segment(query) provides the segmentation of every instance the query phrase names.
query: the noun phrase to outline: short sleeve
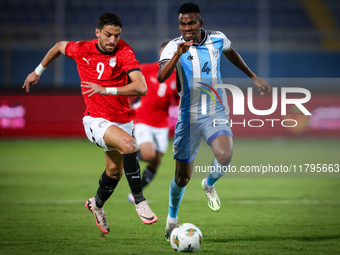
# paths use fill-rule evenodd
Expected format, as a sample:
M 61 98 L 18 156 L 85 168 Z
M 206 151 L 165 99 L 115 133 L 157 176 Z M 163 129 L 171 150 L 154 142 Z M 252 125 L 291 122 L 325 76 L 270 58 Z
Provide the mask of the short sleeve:
M 65 51 L 66 56 L 71 58 L 74 59 L 75 59 L 77 51 L 78 52 L 79 52 L 78 50 L 80 45 L 83 43 L 79 41 L 71 41 L 69 42 L 68 42 L 66 46 Z
M 140 70 L 140 64 L 136 58 L 133 49 L 130 47 L 126 47 L 123 54 L 122 55 L 122 64 L 121 68 L 128 74 L 133 71 L 138 70 Z
M 223 40 L 223 45 L 222 52 L 226 52 L 230 50 L 232 46 L 232 44 L 230 40 L 222 33 L 221 32 Z
M 177 43 L 173 40 L 167 44 L 163 50 L 159 60 L 159 64 L 160 64 L 165 61 L 169 61 L 173 56 L 177 50 Z

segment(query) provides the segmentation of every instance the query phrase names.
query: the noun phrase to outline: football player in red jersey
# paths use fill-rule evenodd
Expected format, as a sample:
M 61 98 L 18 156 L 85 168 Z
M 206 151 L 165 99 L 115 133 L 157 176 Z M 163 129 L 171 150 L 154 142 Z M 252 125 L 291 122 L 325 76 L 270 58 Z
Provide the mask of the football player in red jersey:
M 95 31 L 97 38 L 91 41 L 61 41 L 57 43 L 50 49 L 36 69 L 28 75 L 23 86 L 28 93 L 31 86 L 37 83 L 42 73 L 50 63 L 62 54 L 75 60 L 81 81 L 81 87 L 86 106 L 83 121 L 86 134 L 89 140 L 105 150 L 106 162 L 106 168 L 99 180 L 99 186 L 96 195 L 86 201 L 85 206 L 94 216 L 98 227 L 104 233 L 109 233 L 109 227 L 103 207 L 104 203 L 110 197 L 122 176 L 124 171 L 134 198 L 137 213 L 145 224 L 151 224 L 157 221 L 157 217 L 151 210 L 143 195 L 140 176 L 140 169 L 137 157 L 137 146 L 132 136 L 133 128 L 132 113 L 129 102 L 129 96 L 145 96 L 147 89 L 146 82 L 132 48 L 120 38 L 122 30 L 122 24 L 118 15 L 111 13 L 103 13 L 99 18 L 98 27 Z
M 148 85 L 148 94 L 143 97 L 139 97 L 132 105 L 135 112 L 134 119 L 135 127 L 134 134 L 138 148 L 138 159 L 148 162 L 148 166 L 144 169 L 142 177 L 142 189 L 151 182 L 155 175 L 159 165 L 160 165 L 162 156 L 166 153 L 168 146 L 169 127 L 168 120 L 169 115 L 168 112 L 171 104 L 177 104 L 179 100 L 176 85 L 176 72 L 175 70 L 167 81 L 163 83 L 159 83 L 157 79 L 157 75 L 159 68 L 158 62 L 141 64 L 141 70 L 145 78 Z M 167 43 L 171 40 L 165 40 L 160 46 L 159 57 Z M 134 202 L 134 198 L 131 193 L 128 196 L 128 201 Z

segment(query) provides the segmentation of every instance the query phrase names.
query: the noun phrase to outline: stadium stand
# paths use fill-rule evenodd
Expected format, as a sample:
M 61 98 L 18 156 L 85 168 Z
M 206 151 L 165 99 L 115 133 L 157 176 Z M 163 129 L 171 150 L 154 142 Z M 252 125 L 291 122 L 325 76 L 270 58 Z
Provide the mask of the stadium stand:
M 133 47 L 140 62 L 151 62 L 157 59 L 156 49 L 162 36 L 172 38 L 179 36 L 177 14 L 178 8 L 184 1 L 174 0 L 165 0 L 161 2 L 156 0 L 147 1 L 131 0 L 119 1 L 103 0 L 99 1 L 83 0 L 0 0 L 0 88 L 10 86 L 9 84 L 21 83 L 27 73 L 32 67 L 27 65 L 27 68 L 18 68 L 28 57 L 31 62 L 38 63 L 44 53 L 58 40 L 69 40 L 92 39 L 99 14 L 108 11 L 117 13 L 121 16 L 123 23 L 123 31 L 122 38 Z M 289 56 L 300 62 L 306 57 L 311 61 L 316 61 L 312 69 L 318 66 L 317 60 L 321 58 L 325 62 L 332 61 L 328 64 L 334 68 L 324 68 L 324 72 L 316 75 L 321 76 L 338 77 L 340 72 L 339 49 L 335 48 L 330 53 L 323 43 L 324 39 L 323 35 L 317 28 L 313 19 L 306 9 L 304 1 L 290 0 L 247 0 L 231 1 L 217 0 L 213 1 L 203 0 L 196 1 L 201 8 L 205 28 L 223 31 L 232 41 L 235 46 L 246 58 L 251 65 L 257 66 L 259 6 L 260 2 L 267 4 L 269 37 L 268 42 L 271 61 L 279 61 L 283 66 L 272 68 L 268 73 L 273 76 L 290 77 L 315 75 L 318 70 L 302 69 L 297 72 L 289 68 Z M 325 0 L 321 2 L 327 7 L 329 16 L 334 18 L 336 40 L 339 40 L 340 14 L 340 4 L 338 0 Z M 65 87 L 72 86 L 78 80 L 69 74 L 73 67 L 65 68 Z M 41 81 L 47 83 L 53 81 L 53 70 Z M 8 73 L 8 69 L 15 70 L 21 69 L 18 74 Z M 298 55 L 298 51 L 303 51 L 302 55 Z M 69 61 L 65 60 L 65 65 L 69 65 Z

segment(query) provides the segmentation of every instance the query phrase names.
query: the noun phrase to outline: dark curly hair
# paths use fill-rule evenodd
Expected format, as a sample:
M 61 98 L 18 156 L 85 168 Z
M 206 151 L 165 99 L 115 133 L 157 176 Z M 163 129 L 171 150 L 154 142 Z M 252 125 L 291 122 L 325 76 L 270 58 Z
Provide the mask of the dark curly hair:
M 198 5 L 194 3 L 188 2 L 189 3 L 185 3 L 181 5 L 178 11 L 178 15 L 181 14 L 186 14 L 194 12 L 195 13 L 199 13 L 200 15 L 200 10 Z
M 103 27 L 107 25 L 111 25 L 122 28 L 122 23 L 120 17 L 116 14 L 108 12 L 101 14 L 99 18 L 98 27 L 99 30 L 102 30 Z

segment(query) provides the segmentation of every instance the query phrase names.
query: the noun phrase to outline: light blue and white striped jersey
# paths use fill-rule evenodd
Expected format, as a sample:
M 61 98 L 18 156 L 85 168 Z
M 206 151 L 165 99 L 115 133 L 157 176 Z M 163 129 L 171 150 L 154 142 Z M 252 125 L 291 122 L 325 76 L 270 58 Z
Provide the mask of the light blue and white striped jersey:
M 218 31 L 208 30 L 202 29 L 202 36 L 203 40 L 199 43 L 194 43 L 187 52 L 182 55 L 176 65 L 177 75 L 177 88 L 180 96 L 179 111 L 179 120 L 192 123 L 196 123 L 199 118 L 206 117 L 214 114 L 220 111 L 225 111 L 226 114 L 230 114 L 225 90 L 221 88 L 213 89 L 214 85 L 221 82 L 220 63 L 222 53 L 231 49 L 231 42 L 224 34 Z M 182 36 L 171 40 L 164 49 L 159 60 L 159 64 L 170 60 L 177 51 L 177 45 L 185 41 Z M 217 92 L 218 96 L 214 93 Z

